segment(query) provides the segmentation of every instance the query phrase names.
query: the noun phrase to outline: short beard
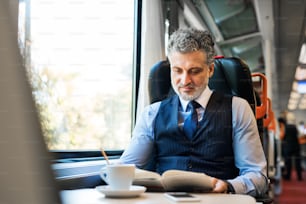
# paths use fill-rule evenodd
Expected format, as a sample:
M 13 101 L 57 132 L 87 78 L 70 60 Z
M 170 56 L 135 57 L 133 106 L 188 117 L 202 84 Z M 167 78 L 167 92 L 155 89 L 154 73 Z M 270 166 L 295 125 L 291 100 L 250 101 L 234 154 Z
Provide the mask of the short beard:
M 199 87 L 195 87 L 194 86 L 195 90 L 194 94 L 190 95 L 184 93 L 180 93 L 179 90 L 180 87 L 182 87 L 181 85 L 177 85 L 179 86 L 174 88 L 174 89 L 177 95 L 178 95 L 184 100 L 189 101 L 194 100 L 200 96 L 205 89 L 207 85 L 208 84 L 203 84 Z
M 199 96 L 191 95 L 183 94 L 179 94 L 179 96 L 183 99 L 187 101 L 191 101 L 197 98 Z

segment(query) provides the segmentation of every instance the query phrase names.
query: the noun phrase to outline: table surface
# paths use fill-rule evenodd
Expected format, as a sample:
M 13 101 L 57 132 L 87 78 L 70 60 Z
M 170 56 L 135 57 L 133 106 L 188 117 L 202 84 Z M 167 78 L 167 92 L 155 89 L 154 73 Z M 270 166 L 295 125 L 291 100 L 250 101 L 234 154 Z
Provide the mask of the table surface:
M 163 193 L 152 193 L 146 192 L 142 194 L 138 197 L 132 198 L 108 198 L 104 196 L 104 194 L 94 189 L 80 189 L 76 190 L 67 190 L 61 191 L 61 197 L 64 204 L 122 204 L 168 204 L 166 203 L 172 204 L 176 202 L 172 201 L 165 197 Z M 216 194 L 210 193 L 200 194 L 194 193 L 195 196 L 199 197 L 201 201 L 195 202 L 182 202 L 185 204 L 189 203 L 216 204 L 257 204 L 254 198 L 250 196 L 246 195 L 232 194 Z

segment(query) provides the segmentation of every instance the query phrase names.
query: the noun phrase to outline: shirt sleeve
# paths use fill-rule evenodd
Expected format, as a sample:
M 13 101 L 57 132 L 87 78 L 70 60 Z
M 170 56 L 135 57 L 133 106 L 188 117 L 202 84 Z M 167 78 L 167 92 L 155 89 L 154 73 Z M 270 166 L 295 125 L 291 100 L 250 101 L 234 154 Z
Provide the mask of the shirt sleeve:
M 129 145 L 125 150 L 120 158 L 120 162 L 125 163 L 135 164 L 139 169 L 145 166 L 151 158 L 153 153 L 154 141 L 154 122 L 160 106 L 160 101 L 145 108 L 138 120 L 133 131 L 131 141 Z
M 258 196 L 262 195 L 266 192 L 268 188 L 267 169 L 267 164 L 265 156 L 261 142 L 259 134 L 256 120 L 253 112 L 246 100 L 237 97 L 233 97 L 232 109 L 233 115 L 233 146 L 235 158 L 235 163 L 237 167 L 240 171 L 239 176 L 234 179 L 228 181 L 232 184 L 234 188 L 236 193 L 243 194 L 248 194 L 254 196 Z

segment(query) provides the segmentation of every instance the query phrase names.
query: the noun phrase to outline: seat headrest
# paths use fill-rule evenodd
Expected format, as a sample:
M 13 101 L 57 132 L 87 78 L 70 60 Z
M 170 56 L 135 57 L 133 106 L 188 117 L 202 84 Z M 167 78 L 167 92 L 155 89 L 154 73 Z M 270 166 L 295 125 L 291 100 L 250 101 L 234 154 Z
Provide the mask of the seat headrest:
M 243 98 L 247 100 L 255 113 L 256 102 L 255 93 L 253 87 L 251 74 L 249 68 L 243 61 L 238 58 L 233 57 L 231 58 L 219 58 L 215 59 L 215 67 L 213 76 L 209 79 L 209 87 L 214 90 L 226 94 L 238 96 Z M 174 92 L 171 86 L 170 71 L 170 65 L 168 61 L 160 61 L 153 66 L 150 72 L 149 77 L 149 94 L 151 103 L 162 100 L 174 94 Z
M 170 96 L 173 91 L 172 89 L 170 75 L 170 66 L 169 62 L 165 60 L 166 61 L 161 61 L 155 64 L 151 69 L 149 74 L 149 78 L 148 85 L 149 91 L 150 103 L 154 103 L 155 102 L 160 101 Z
M 251 73 L 249 68 L 247 64 L 239 58 L 232 57 L 230 58 L 221 58 L 215 59 L 215 65 L 214 72 L 213 76 L 209 79 L 209 87 L 213 90 L 227 94 L 231 95 L 238 96 L 247 100 L 251 106 L 255 113 L 256 102 L 256 98 L 255 93 L 253 86 Z

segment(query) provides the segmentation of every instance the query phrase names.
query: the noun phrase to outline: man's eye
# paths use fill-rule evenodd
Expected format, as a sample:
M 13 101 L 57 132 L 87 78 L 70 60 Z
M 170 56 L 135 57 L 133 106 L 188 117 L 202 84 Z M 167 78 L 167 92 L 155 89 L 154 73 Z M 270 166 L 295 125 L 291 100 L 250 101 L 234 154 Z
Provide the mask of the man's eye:
M 203 70 L 201 69 L 191 69 L 190 72 L 190 74 L 197 74 L 201 72 Z
M 176 73 L 181 73 L 182 72 L 181 69 L 180 69 L 175 68 L 171 70 Z

